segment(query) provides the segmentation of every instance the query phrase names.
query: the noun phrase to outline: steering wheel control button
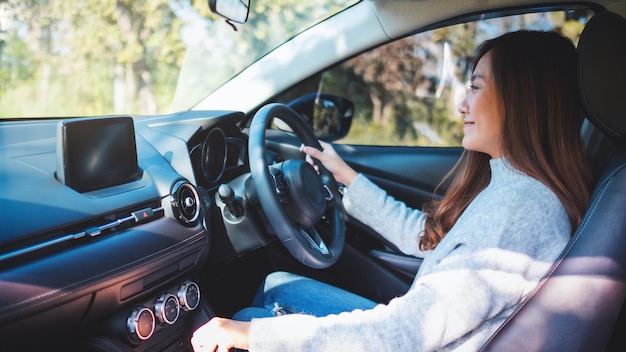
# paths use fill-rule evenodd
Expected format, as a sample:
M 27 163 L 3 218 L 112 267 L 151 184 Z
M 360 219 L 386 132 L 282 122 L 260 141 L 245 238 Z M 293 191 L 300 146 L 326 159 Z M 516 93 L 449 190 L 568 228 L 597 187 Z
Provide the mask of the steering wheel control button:
M 199 304 L 200 300 L 200 291 L 199 287 L 195 282 L 191 281 L 186 281 L 181 284 L 177 294 L 180 305 L 184 311 L 191 311 L 197 308 Z
M 274 182 L 274 186 L 275 192 L 278 197 L 279 201 L 283 204 L 289 203 L 288 202 L 289 189 L 285 181 L 284 174 L 277 170 L 271 174 Z
M 162 324 L 172 325 L 176 322 L 179 316 L 180 310 L 180 306 L 177 297 L 169 293 L 165 293 L 158 299 L 155 305 L 155 314 L 159 322 Z
M 327 185 L 324 184 L 323 186 L 324 192 L 324 197 L 327 202 L 332 201 L 334 196 L 333 196 L 332 192 Z
M 138 341 L 143 341 L 149 339 L 152 335 L 154 331 L 155 327 L 155 317 L 153 312 L 148 308 L 144 306 L 139 307 L 135 308 L 127 320 L 127 329 L 130 336 L 133 340 Z

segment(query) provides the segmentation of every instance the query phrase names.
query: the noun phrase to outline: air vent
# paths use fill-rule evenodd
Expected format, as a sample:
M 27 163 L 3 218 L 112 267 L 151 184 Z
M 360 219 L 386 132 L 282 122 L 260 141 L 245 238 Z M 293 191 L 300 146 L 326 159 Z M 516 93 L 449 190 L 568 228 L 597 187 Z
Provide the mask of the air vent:
M 195 225 L 199 217 L 200 209 L 199 197 L 197 192 L 193 185 L 186 181 L 178 181 L 172 189 L 171 196 L 170 195 L 172 211 L 174 215 L 180 223 L 186 226 L 191 226 Z

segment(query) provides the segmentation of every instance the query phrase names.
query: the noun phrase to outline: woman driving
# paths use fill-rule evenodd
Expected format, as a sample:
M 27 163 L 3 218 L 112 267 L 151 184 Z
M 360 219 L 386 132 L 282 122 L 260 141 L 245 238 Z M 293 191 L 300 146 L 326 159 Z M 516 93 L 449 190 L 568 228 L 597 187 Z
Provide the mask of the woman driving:
M 322 144 L 323 151 L 307 146 L 301 147 L 307 159 L 320 161 L 346 189 L 343 201 L 347 212 L 378 232 L 405 253 L 425 258 L 407 293 L 383 305 L 329 285 L 293 274 L 280 272 L 270 274 L 260 288 L 252 307 L 243 310 L 230 319 L 216 317 L 195 331 L 191 341 L 195 351 L 226 351 L 233 347 L 255 351 L 286 351 L 383 350 L 387 351 L 478 350 L 513 311 L 522 298 L 533 290 L 561 253 L 581 219 L 590 195 L 591 173 L 579 134 L 582 122 L 576 79 L 576 51 L 571 41 L 554 32 L 518 31 L 489 40 L 477 48 L 468 94 L 458 108 L 464 119 L 463 155 L 449 176 L 449 187 L 441 200 L 432 201 L 421 210 L 412 209 L 395 199 L 344 162 L 329 144 Z

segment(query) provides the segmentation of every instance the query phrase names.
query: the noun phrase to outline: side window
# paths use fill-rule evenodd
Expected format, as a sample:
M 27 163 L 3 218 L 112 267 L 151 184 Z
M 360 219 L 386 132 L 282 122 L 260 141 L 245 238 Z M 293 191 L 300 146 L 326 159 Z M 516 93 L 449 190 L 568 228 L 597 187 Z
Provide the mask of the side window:
M 507 32 L 519 30 L 552 30 L 557 31 L 577 42 L 584 25 L 593 12 L 585 8 L 577 8 L 565 11 L 554 11 L 496 17 L 439 28 L 423 32 L 377 47 L 302 82 L 281 96 L 276 100 L 285 103 L 311 92 L 319 92 L 337 95 L 350 99 L 355 105 L 355 113 L 348 136 L 336 142 L 350 144 L 398 146 L 460 146 L 462 138 L 462 119 L 456 108 L 464 97 L 471 72 L 472 57 L 475 46 L 485 40 Z

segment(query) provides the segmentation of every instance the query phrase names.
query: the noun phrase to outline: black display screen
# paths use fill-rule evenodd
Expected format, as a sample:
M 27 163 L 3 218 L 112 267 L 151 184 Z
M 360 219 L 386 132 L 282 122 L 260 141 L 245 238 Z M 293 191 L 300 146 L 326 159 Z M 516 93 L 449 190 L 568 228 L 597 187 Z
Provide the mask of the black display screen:
M 57 134 L 57 178 L 65 184 L 79 192 L 86 192 L 128 182 L 137 178 L 140 174 L 138 164 L 133 119 L 127 116 L 115 117 L 96 118 L 73 120 L 66 120 L 59 123 Z

